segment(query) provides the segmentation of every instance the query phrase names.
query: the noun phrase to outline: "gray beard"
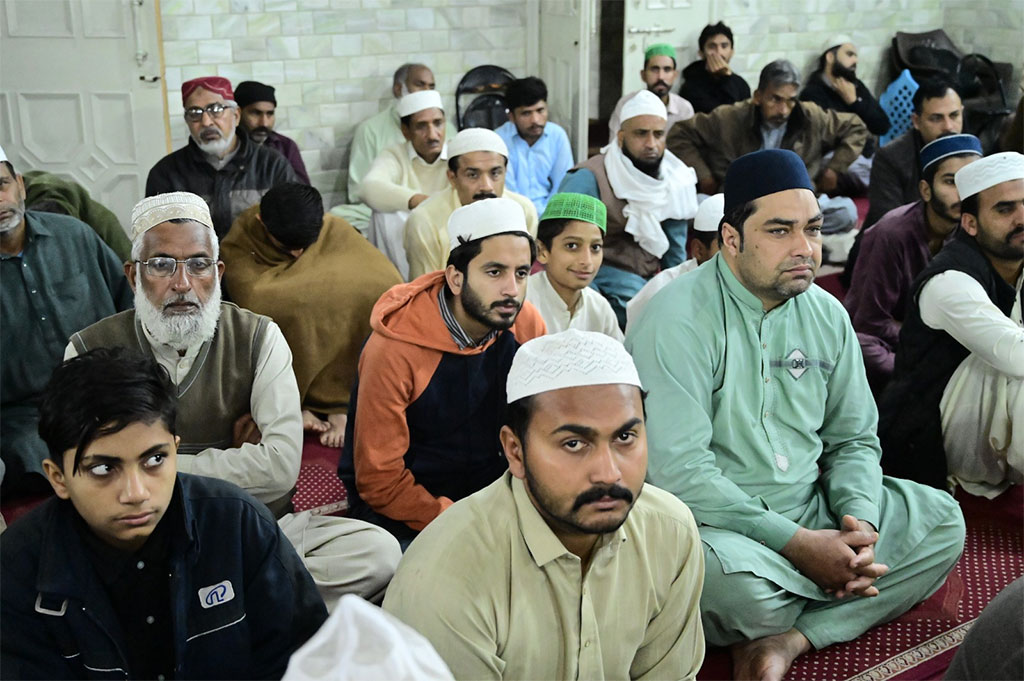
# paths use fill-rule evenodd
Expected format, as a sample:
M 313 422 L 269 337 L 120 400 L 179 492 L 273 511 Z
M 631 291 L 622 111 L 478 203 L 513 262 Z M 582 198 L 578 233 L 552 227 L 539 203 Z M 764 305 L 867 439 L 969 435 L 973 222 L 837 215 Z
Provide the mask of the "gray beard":
M 199 148 L 205 153 L 212 156 L 221 157 L 230 147 L 233 143 L 235 138 L 235 131 L 233 130 L 228 138 L 223 137 L 210 142 L 204 142 L 199 139 L 193 138 Z
M 0 233 L 6 233 L 11 231 L 18 227 L 24 219 L 25 211 L 25 205 L 22 201 L 20 205 L 16 206 L 11 216 L 5 220 L 0 221 Z
M 206 304 L 201 304 L 197 312 L 186 315 L 164 315 L 162 309 L 153 304 L 144 293 L 141 278 L 141 272 L 137 269 L 134 302 L 137 316 L 155 342 L 180 350 L 203 343 L 213 338 L 219 319 L 221 298 L 219 277 Z M 193 291 L 181 298 L 199 304 L 197 294 Z

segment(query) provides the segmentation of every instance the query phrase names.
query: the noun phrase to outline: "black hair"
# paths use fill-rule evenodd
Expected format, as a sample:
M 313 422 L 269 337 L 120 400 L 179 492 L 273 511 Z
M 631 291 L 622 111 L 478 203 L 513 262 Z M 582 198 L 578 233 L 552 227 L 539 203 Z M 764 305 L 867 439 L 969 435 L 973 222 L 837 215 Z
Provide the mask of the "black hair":
M 567 218 L 553 218 L 540 221 L 538 225 L 538 231 L 536 239 L 545 245 L 549 251 L 552 247 L 553 240 L 565 230 L 565 226 L 571 221 Z
M 447 262 L 447 266 L 452 266 L 464 275 L 468 277 L 468 264 L 482 252 L 482 243 L 487 239 L 495 236 L 508 235 L 522 236 L 528 240 L 530 248 L 531 264 L 536 260 L 537 250 L 534 239 L 519 231 L 509 231 L 490 235 L 482 239 L 476 239 L 458 246 L 450 252 Z
M 719 238 L 718 232 L 710 232 L 693 230 L 693 238 L 701 242 L 706 248 L 710 249 L 712 246 Z
M 944 98 L 949 90 L 957 91 L 953 81 L 944 76 L 936 76 L 922 80 L 912 98 L 913 112 L 918 115 L 922 114 L 924 101 L 928 99 Z
M 977 193 L 965 198 L 961 198 L 960 206 L 961 208 L 961 214 L 970 214 L 976 217 L 977 219 L 979 211 L 979 193 Z
M 525 451 L 526 435 L 532 417 L 534 396 L 530 396 L 524 397 L 507 404 L 505 409 L 504 424 L 510 428 L 521 444 L 522 449 Z
M 964 152 L 947 156 L 938 161 L 931 164 L 922 172 L 921 177 L 931 187 L 940 166 L 947 160 L 953 158 L 961 158 L 971 156 L 977 156 L 977 154 L 973 152 Z
M 301 183 L 287 182 L 272 187 L 262 198 L 260 204 L 260 216 L 269 233 L 288 250 L 305 249 L 316 241 L 322 229 L 324 213 L 322 197 L 316 188 Z
M 826 64 L 826 56 L 831 53 L 831 54 L 836 55 L 838 50 L 841 45 L 836 45 L 826 50 L 819 56 L 815 73 L 819 72 L 824 71 Z
M 733 207 L 725 213 L 719 224 L 718 235 L 720 244 L 722 240 L 722 235 L 723 225 L 727 223 L 733 227 L 738 233 L 740 237 L 740 244 L 739 249 L 742 251 L 744 244 L 744 223 L 757 210 L 756 198 L 743 204 Z
M 17 174 L 12 163 L 8 160 L 5 160 L 1 162 L 6 166 L 12 177 L 16 177 Z
M 725 35 L 729 40 L 731 44 L 735 47 L 732 29 L 726 25 L 721 21 L 717 22 L 719 23 L 706 25 L 699 35 L 698 42 L 698 49 L 703 52 L 705 43 L 713 37 L 717 35 Z
M 63 467 L 64 453 L 72 449 L 76 450 L 71 474 L 77 473 L 85 450 L 96 439 L 116 433 L 135 423 L 152 424 L 159 421 L 174 435 L 177 410 L 176 392 L 166 371 L 151 357 L 123 347 L 95 349 L 66 361 L 55 370 L 43 392 L 39 410 L 39 435 L 47 446 L 51 459 Z
M 542 100 L 547 101 L 548 91 L 543 79 L 532 76 L 515 80 L 507 86 L 505 98 L 509 111 L 514 112 L 516 108 L 533 105 Z

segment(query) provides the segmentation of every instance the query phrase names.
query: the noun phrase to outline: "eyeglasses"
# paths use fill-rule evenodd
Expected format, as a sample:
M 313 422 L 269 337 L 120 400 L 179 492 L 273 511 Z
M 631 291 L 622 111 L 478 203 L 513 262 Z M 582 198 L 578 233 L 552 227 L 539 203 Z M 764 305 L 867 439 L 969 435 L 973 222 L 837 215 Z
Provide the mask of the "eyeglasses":
M 234 108 L 238 105 L 220 102 L 214 102 L 204 108 L 198 107 L 192 107 L 185 109 L 184 115 L 186 120 L 192 122 L 197 122 L 201 120 L 204 113 L 209 114 L 212 119 L 218 119 L 227 108 Z
M 194 257 L 183 260 L 179 260 L 169 257 L 155 257 L 144 261 L 138 260 L 134 262 L 145 266 L 145 270 L 148 275 L 158 277 L 170 277 L 175 274 L 179 263 L 183 263 L 188 276 L 200 278 L 209 276 L 213 273 L 216 260 L 206 257 Z

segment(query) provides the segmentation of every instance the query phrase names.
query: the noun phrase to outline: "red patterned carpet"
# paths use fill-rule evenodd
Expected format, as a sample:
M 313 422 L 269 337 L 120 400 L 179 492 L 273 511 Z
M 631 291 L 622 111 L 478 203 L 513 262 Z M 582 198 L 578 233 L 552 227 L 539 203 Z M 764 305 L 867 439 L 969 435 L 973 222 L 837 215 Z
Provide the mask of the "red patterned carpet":
M 961 641 L 980 612 L 995 595 L 1024 572 L 1024 489 L 1018 486 L 994 501 L 958 495 L 967 521 L 967 537 L 964 555 L 941 589 L 930 598 L 896 620 L 872 630 L 857 640 L 803 656 L 794 665 L 786 677 L 787 681 L 881 681 L 885 680 L 922 681 L 941 679 Z M 710 649 L 698 678 L 704 681 L 732 678 L 728 653 L 723 649 Z

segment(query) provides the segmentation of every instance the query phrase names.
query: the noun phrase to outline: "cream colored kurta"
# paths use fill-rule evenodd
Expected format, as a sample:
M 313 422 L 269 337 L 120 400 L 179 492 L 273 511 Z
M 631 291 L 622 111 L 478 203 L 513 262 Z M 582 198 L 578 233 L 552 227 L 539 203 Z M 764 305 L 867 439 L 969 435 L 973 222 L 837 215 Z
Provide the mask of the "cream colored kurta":
M 365 203 L 375 212 L 388 213 L 409 210 L 408 202 L 416 194 L 432 195 L 449 186 L 447 178 L 447 150 L 445 144 L 439 157 L 432 163 L 428 163 L 418 154 L 409 140 L 385 148 L 373 162 L 359 189 L 359 193 Z
M 532 303 L 540 312 L 549 333 L 557 333 L 571 328 L 583 331 L 592 331 L 606 334 L 621 342 L 625 338 L 618 325 L 617 318 L 609 302 L 596 290 L 589 287 L 582 289 L 582 296 L 575 311 L 571 311 L 552 285 L 545 270 L 529 276 L 526 294 L 526 300 Z
M 617 531 L 600 536 L 585 576 L 579 558 L 565 548 L 530 501 L 522 482 L 507 472 L 494 483 L 447 509 L 413 541 L 390 584 L 383 606 L 429 639 L 457 679 L 693 679 L 704 658 L 704 639 L 698 607 L 704 572 L 700 539 L 689 508 L 668 493 L 646 484 L 625 523 Z
M 433 195 L 414 209 L 411 213 L 405 227 L 405 250 L 409 266 L 409 281 L 426 273 L 444 269 L 449 255 L 449 237 L 447 227 L 448 219 L 455 210 L 462 205 L 454 186 Z M 528 232 L 536 238 L 538 220 L 535 205 L 527 198 L 505 188 L 503 197 L 511 199 L 520 204 L 525 212 Z

